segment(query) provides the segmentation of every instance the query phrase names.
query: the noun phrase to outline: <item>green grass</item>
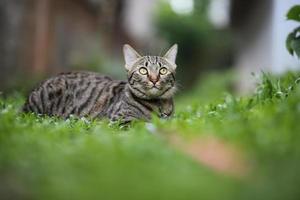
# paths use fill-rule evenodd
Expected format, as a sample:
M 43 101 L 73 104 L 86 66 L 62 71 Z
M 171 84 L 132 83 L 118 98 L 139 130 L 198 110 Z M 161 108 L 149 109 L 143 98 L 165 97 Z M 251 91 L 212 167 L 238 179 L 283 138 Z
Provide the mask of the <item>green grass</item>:
M 176 115 L 170 120 L 153 119 L 151 124 L 140 122 L 125 130 L 120 129 L 116 126 L 110 126 L 107 121 L 89 121 L 85 119 L 71 119 L 64 121 L 59 119 L 20 114 L 19 110 L 24 100 L 24 96 L 16 94 L 0 101 L 0 191 L 1 199 L 131 199 L 139 199 L 217 199 L 300 199 L 300 96 L 299 73 L 289 73 L 279 78 L 264 73 L 254 94 L 244 97 L 237 97 L 230 93 L 233 78 L 230 73 L 226 76 L 217 74 L 206 77 L 192 92 L 178 97 L 176 101 Z M 250 169 L 243 178 L 217 171 L 185 154 L 180 148 L 172 143 L 169 138 L 174 135 L 190 141 L 207 137 L 212 137 L 236 147 L 237 151 L 246 159 Z

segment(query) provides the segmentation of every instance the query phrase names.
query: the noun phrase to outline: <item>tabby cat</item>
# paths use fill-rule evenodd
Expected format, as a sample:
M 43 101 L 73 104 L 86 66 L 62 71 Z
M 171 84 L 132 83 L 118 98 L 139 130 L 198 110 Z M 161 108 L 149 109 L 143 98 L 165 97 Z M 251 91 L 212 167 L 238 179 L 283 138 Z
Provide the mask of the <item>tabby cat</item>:
M 150 120 L 153 112 L 162 117 L 168 117 L 173 113 L 174 107 L 172 98 L 176 90 L 175 77 L 175 72 L 176 66 L 175 62 L 177 51 L 177 44 L 172 46 L 163 57 L 157 56 L 141 56 L 130 46 L 126 44 L 123 49 L 127 74 L 127 81 L 114 80 L 110 77 L 91 72 L 76 72 L 62 73 L 43 82 L 30 93 L 24 106 L 22 111 L 52 116 L 57 116 L 67 118 L 71 115 L 80 117 L 103 118 L 107 118 L 113 121 L 119 121 L 123 123 L 127 123 L 135 119 Z

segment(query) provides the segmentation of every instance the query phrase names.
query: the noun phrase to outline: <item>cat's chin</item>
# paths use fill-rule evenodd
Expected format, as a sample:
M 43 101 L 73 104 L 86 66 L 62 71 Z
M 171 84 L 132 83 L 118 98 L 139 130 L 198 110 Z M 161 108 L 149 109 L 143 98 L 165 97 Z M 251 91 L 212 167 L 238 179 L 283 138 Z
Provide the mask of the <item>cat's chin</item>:
M 158 88 L 154 87 L 153 87 L 149 89 L 148 89 L 147 93 L 149 93 L 151 95 L 157 95 L 161 92 L 160 91 Z
M 148 99 L 167 99 L 172 98 L 176 91 L 176 87 L 167 88 L 165 89 L 161 89 L 153 87 L 153 88 L 147 90 L 146 95 L 147 93 Z
M 165 89 L 165 90 L 154 87 L 144 90 L 140 90 L 129 87 L 131 92 L 137 97 L 143 99 L 147 100 L 156 99 L 167 99 L 172 98 L 176 91 L 176 87 L 173 87 Z
M 151 99 L 155 99 L 159 97 L 161 92 L 160 91 L 158 88 L 152 87 L 154 88 L 148 89 L 146 93 L 148 98 Z

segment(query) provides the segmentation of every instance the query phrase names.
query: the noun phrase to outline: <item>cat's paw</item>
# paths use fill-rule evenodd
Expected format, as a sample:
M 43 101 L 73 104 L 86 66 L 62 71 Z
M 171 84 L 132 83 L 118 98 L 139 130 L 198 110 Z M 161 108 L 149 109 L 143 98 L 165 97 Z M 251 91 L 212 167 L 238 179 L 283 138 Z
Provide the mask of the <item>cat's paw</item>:
M 166 113 L 162 112 L 161 114 L 160 112 L 160 118 L 165 119 L 169 119 L 171 117 L 171 113 Z

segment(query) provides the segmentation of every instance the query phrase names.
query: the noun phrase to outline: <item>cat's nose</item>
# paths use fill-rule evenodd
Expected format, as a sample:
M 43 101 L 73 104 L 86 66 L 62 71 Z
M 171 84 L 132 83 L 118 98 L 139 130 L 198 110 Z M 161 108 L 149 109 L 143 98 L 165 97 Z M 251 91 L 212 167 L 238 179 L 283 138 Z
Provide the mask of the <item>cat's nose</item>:
M 156 76 L 151 76 L 150 74 L 149 79 L 154 85 L 158 82 L 158 77 Z

